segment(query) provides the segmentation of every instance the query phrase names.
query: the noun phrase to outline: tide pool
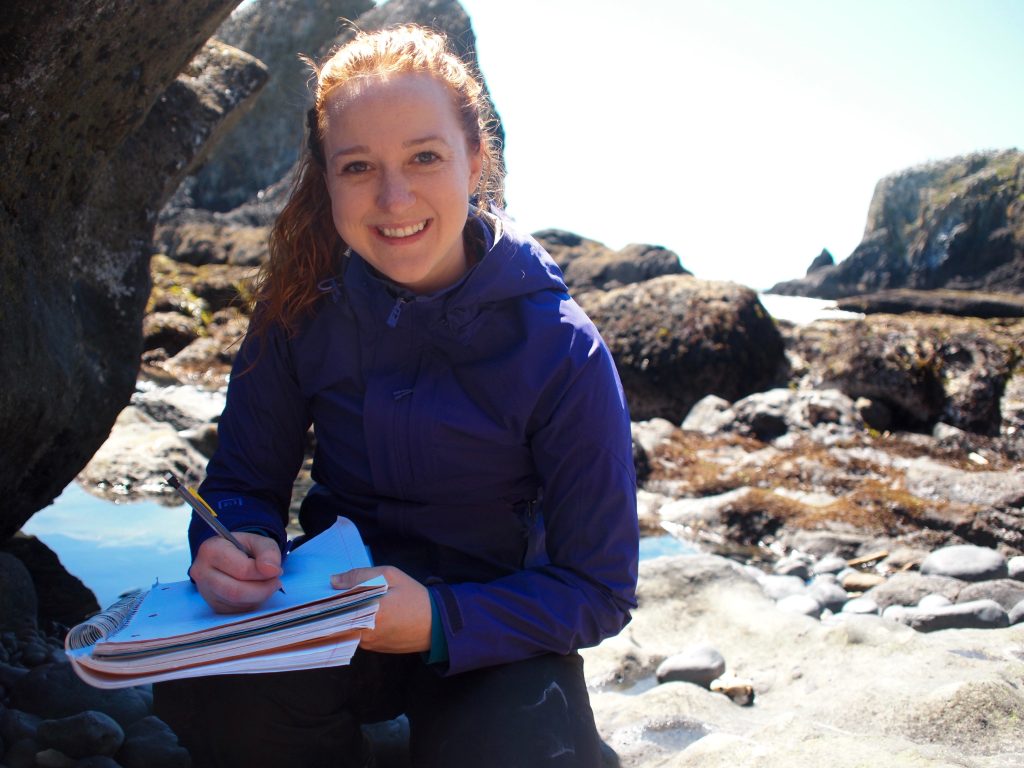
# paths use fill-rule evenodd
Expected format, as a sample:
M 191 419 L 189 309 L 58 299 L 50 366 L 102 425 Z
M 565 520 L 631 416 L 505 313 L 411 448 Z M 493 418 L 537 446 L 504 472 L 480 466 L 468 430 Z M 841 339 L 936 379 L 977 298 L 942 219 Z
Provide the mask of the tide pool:
M 52 505 L 36 513 L 22 529 L 27 534 L 36 536 L 56 553 L 66 569 L 93 591 L 102 607 L 113 604 L 121 593 L 138 587 L 147 588 L 157 581 L 168 582 L 186 579 L 190 559 L 186 536 L 190 513 L 186 505 L 170 507 L 151 501 L 115 503 L 92 496 L 76 483 L 71 483 Z M 670 535 L 642 537 L 640 544 L 640 560 L 667 555 L 692 554 L 695 550 Z
M 122 592 L 139 587 L 149 588 L 157 579 L 165 582 L 186 579 L 190 559 L 186 536 L 190 510 L 184 505 L 169 507 L 153 501 L 114 503 L 92 496 L 76 483 L 71 483 L 50 506 L 36 513 L 23 527 L 23 532 L 37 537 L 57 554 L 64 567 L 92 590 L 103 607 L 112 604 Z

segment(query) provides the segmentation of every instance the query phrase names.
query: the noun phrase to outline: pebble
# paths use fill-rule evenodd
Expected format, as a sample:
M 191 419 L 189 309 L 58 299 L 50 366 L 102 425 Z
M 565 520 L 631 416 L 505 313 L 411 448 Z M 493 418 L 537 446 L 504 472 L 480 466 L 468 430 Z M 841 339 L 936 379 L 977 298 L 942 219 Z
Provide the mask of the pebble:
M 873 599 L 866 597 L 857 597 L 846 602 L 842 609 L 842 613 L 863 615 L 879 613 L 879 606 Z
M 1024 599 L 1008 611 L 1008 620 L 1010 625 L 1014 625 L 1024 621 Z
M 113 756 L 122 745 L 125 735 L 120 725 L 108 715 L 92 710 L 87 710 L 64 718 L 45 720 L 39 724 L 36 739 L 42 747 L 58 750 L 65 755 L 76 759 L 93 755 Z
M 760 584 L 765 594 L 772 599 L 778 601 L 790 596 L 803 594 L 806 588 L 805 580 L 797 576 L 787 575 L 768 574 L 760 577 Z
M 931 610 L 945 607 L 953 604 L 953 601 L 944 595 L 935 593 L 932 593 L 921 598 L 917 604 L 918 609 Z
M 191 768 L 192 762 L 189 753 L 179 745 L 176 735 L 163 721 L 154 716 L 147 716 L 125 728 L 125 743 L 116 755 L 117 763 L 124 768 Z
M 753 704 L 755 696 L 752 680 L 723 676 L 713 681 L 710 685 L 710 690 L 727 696 L 735 703 L 741 706 L 747 706 Z
M 838 574 L 842 571 L 847 568 L 847 560 L 833 553 L 827 555 L 812 565 L 811 569 L 811 573 L 815 575 L 828 574 Z
M 726 665 L 723 657 L 715 648 L 705 645 L 695 645 L 680 653 L 670 656 L 660 663 L 656 671 L 656 676 L 659 683 L 677 681 L 688 682 L 707 687 L 724 673 Z
M 841 583 L 844 589 L 850 592 L 864 592 L 885 582 L 886 578 L 882 575 L 852 570 L 841 577 Z
M 791 613 L 805 615 L 814 618 L 820 618 L 823 607 L 815 598 L 808 594 L 794 594 L 783 598 L 776 603 L 777 607 L 782 610 Z
M 937 549 L 922 561 L 920 570 L 923 575 L 935 575 L 951 577 L 971 582 L 1007 578 L 1007 565 L 1006 558 L 996 550 L 974 545 L 955 545 Z
M 773 567 L 773 573 L 780 576 L 789 576 L 796 577 L 805 581 L 810 577 L 811 558 L 805 555 L 797 553 L 793 553 L 778 560 Z
M 1010 579 L 996 579 L 988 581 L 971 583 L 962 589 L 957 598 L 957 602 L 968 602 L 981 599 L 990 599 L 1000 604 L 1005 610 L 1009 610 L 1024 598 L 1024 583 Z
M 906 624 L 921 632 L 927 632 L 945 629 L 961 629 L 965 628 L 980 629 L 1005 628 L 1010 624 L 1007 613 L 999 604 L 992 600 L 978 600 L 930 609 L 914 608 L 902 608 L 902 612 L 894 611 L 890 614 L 888 609 L 882 616 Z
M 841 611 L 849 597 L 845 589 L 833 580 L 822 579 L 818 577 L 807 588 L 807 594 L 813 598 L 824 608 L 834 611 Z
M 1007 562 L 1007 574 L 1009 578 L 1017 580 L 1024 581 L 1024 555 L 1019 555 L 1010 558 Z

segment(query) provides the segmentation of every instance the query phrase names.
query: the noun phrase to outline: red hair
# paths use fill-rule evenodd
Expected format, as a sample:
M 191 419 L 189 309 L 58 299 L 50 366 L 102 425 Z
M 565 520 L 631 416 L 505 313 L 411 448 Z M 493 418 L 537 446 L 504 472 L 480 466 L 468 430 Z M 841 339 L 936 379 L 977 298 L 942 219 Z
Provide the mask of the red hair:
M 269 258 L 257 275 L 253 297 L 256 308 L 250 326 L 251 333 L 262 335 L 271 325 L 278 324 L 293 335 L 301 318 L 308 313 L 321 294 L 318 284 L 340 272 L 346 246 L 335 228 L 325 179 L 322 141 L 326 128 L 326 103 L 330 93 L 357 77 L 427 72 L 449 87 L 455 108 L 471 152 L 480 152 L 484 162 L 479 197 L 500 206 L 503 202 L 503 173 L 497 149 L 489 109 L 479 80 L 464 63 L 448 49 L 445 35 L 414 25 L 404 25 L 370 33 L 358 33 L 354 39 L 334 51 L 321 66 L 307 58 L 316 79 L 314 105 L 308 114 L 309 136 L 289 199 L 269 234 Z

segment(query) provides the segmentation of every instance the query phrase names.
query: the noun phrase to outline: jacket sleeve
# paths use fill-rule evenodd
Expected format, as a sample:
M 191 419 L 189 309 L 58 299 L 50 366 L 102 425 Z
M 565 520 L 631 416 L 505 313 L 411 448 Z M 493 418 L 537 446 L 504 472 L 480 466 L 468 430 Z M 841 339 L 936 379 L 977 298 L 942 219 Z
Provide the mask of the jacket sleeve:
M 253 529 L 268 533 L 284 548 L 292 487 L 303 459 L 305 436 L 311 422 L 306 402 L 296 382 L 288 340 L 280 329 L 272 328 L 261 338 L 246 337 L 234 362 L 225 408 L 218 426 L 218 447 L 208 464 L 206 478 L 199 491 L 229 530 Z M 214 533 L 193 515 L 189 531 L 189 541 L 193 560 L 201 543 Z
M 541 421 L 531 435 L 531 450 L 543 487 L 543 520 L 547 561 L 486 584 L 431 585 L 449 647 L 447 675 L 551 652 L 563 654 L 592 645 L 620 631 L 629 620 L 635 601 L 638 561 L 638 533 L 635 472 L 633 463 L 628 409 L 611 354 L 586 317 L 574 335 L 568 359 L 549 398 L 541 397 Z

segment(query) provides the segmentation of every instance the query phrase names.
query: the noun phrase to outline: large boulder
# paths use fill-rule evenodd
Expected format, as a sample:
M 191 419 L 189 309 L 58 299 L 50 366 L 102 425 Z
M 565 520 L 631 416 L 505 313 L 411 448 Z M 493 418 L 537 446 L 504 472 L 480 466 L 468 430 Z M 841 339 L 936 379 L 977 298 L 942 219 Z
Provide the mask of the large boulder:
M 816 270 L 802 278 L 777 284 L 770 292 L 832 299 L 894 288 L 934 289 L 943 288 L 1006 291 L 1024 294 L 1024 153 L 1014 150 L 970 154 L 910 168 L 883 178 L 876 184 L 862 241 L 848 258 L 836 265 Z
M 787 330 L 791 337 L 791 358 L 802 371 L 801 384 L 814 388 L 827 387 L 837 388 L 852 398 L 866 398 L 885 407 L 892 417 L 891 426 L 900 429 L 929 430 L 939 421 L 976 434 L 998 435 L 1003 421 L 1002 402 L 1008 383 L 1013 378 L 1024 336 L 1024 320 L 1007 320 L 997 324 L 974 318 L 960 318 L 937 315 L 872 315 L 857 321 L 824 320 Z
M 265 69 L 253 58 L 219 42 L 204 43 L 234 5 L 233 0 L 183 0 L 174 4 L 105 0 L 54 6 L 27 0 L 14 0 L 6 4 L 0 27 L 0 276 L 0 303 L 4 326 L 0 343 L 0 454 L 7 458 L 0 464 L 0 539 L 13 534 L 34 512 L 52 501 L 98 449 L 134 387 L 141 349 L 141 321 L 149 290 L 150 241 L 158 211 L 178 184 L 230 122 L 230 117 L 265 81 Z
M 577 296 L 589 290 L 607 290 L 669 274 L 692 274 L 683 268 L 677 254 L 660 246 L 639 244 L 631 244 L 618 251 L 609 248 L 598 242 L 561 230 L 549 229 L 534 233 L 534 237 L 548 252 L 562 271 L 566 283 L 573 295 Z
M 186 185 L 197 207 L 223 211 L 234 208 L 255 196 L 257 192 L 279 180 L 296 161 L 303 141 L 302 111 L 308 107 L 308 66 L 298 58 L 300 53 L 317 58 L 336 38 L 345 19 L 354 19 L 374 7 L 372 0 L 256 0 L 239 7 L 216 31 L 217 38 L 255 56 L 269 68 L 270 81 L 232 133 L 232 141 L 222 143 L 213 150 L 202 168 Z
M 667 275 L 604 292 L 590 291 L 579 296 L 580 303 L 594 321 L 610 347 L 624 386 L 633 419 L 640 420 L 661 417 L 678 424 L 698 400 L 712 393 L 732 402 L 753 392 L 768 388 L 781 379 L 785 362 L 782 337 L 753 290 L 734 283 L 702 281 L 686 275 Z

